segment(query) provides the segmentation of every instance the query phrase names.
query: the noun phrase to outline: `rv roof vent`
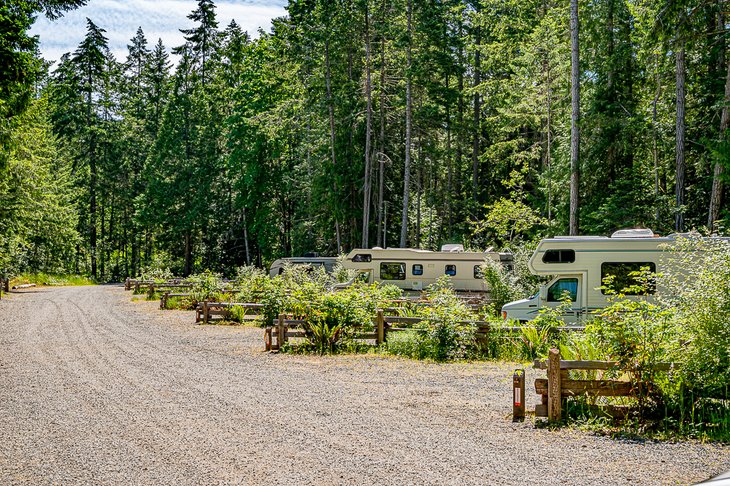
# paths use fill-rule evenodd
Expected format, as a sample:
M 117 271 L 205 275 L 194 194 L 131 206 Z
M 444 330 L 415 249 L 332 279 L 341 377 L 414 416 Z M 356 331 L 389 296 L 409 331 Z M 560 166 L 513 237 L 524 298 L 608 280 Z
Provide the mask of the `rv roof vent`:
M 372 247 L 372 250 L 382 250 L 383 248 L 379 246 L 376 246 Z
M 650 238 L 654 236 L 654 232 L 650 229 L 641 228 L 637 229 L 629 229 L 619 230 L 615 232 L 610 236 L 613 238 Z
M 464 250 L 463 245 L 461 244 L 444 244 L 446 245 L 442 245 L 441 250 L 443 252 L 463 252 Z

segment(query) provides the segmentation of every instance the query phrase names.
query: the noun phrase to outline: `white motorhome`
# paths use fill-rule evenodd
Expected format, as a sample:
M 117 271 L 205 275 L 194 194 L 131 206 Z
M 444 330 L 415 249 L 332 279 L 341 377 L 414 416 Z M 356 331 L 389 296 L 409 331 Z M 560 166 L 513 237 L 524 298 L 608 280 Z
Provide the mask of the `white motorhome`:
M 528 263 L 528 268 L 534 275 L 554 276 L 548 283 L 542 286 L 536 294 L 528 298 L 506 304 L 502 309 L 503 318 L 526 322 L 535 318 L 542 307 L 558 307 L 567 291 L 573 306 L 562 316 L 565 323 L 577 323 L 591 316 L 593 312 L 608 306 L 606 290 L 601 288 L 605 277 L 611 275 L 614 279 L 613 288 L 620 290 L 637 283 L 630 273 L 646 268 L 653 273 L 662 273 L 671 262 L 665 250 L 675 242 L 677 235 L 659 237 L 648 229 L 631 229 L 614 232 L 610 237 L 588 236 L 559 236 L 541 241 Z
M 290 257 L 275 260 L 270 267 L 270 275 L 272 278 L 281 274 L 287 265 L 307 265 L 313 268 L 323 267 L 327 273 L 331 273 L 332 272 L 337 261 L 337 257 Z
M 406 290 L 419 291 L 434 283 L 443 275 L 451 276 L 454 287 L 457 291 L 467 291 L 484 292 L 488 290 L 482 275 L 482 266 L 487 259 L 511 266 L 513 254 L 490 251 L 484 252 L 465 252 L 462 245 L 444 245 L 441 252 L 415 249 L 384 249 L 380 248 L 351 250 L 342 263 L 344 268 L 356 270 L 362 279 L 370 283 L 377 282 L 392 284 Z

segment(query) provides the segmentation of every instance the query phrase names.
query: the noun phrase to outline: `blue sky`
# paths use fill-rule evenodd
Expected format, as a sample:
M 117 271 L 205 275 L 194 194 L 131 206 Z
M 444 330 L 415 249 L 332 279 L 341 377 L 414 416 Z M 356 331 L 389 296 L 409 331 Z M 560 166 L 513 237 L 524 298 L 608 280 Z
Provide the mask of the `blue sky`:
M 31 29 L 31 33 L 40 37 L 40 44 L 43 57 L 50 61 L 57 61 L 63 53 L 75 50 L 85 34 L 87 17 L 106 30 L 110 48 L 119 61 L 126 58 L 127 45 L 140 25 L 152 47 L 160 37 L 169 51 L 171 47 L 183 44 L 183 39 L 179 29 L 192 27 L 193 23 L 186 16 L 198 6 L 196 0 L 90 0 L 86 6 L 66 13 L 61 19 L 52 22 L 40 15 Z M 272 19 L 286 14 L 285 8 L 286 0 L 218 0 L 216 3 L 219 28 L 223 29 L 233 19 L 254 37 L 259 28 L 270 29 Z

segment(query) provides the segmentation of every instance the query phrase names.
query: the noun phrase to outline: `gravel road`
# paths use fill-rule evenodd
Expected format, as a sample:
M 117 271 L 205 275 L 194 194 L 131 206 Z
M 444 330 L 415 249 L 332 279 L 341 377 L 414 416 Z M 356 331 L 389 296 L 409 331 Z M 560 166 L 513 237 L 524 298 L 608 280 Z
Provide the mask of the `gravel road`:
M 264 353 L 261 329 L 218 326 L 194 326 L 192 312 L 158 311 L 154 302 L 132 301 L 120 286 L 33 289 L 15 293 L 0 301 L 0 484 L 9 484 L 456 484 L 607 484 L 689 484 L 730 469 L 730 446 L 687 443 L 678 444 L 614 440 L 579 431 L 536 429 L 531 422 L 511 423 L 511 365 L 502 364 L 461 364 L 439 365 L 371 356 L 308 357 Z M 528 389 L 529 407 L 538 398 Z M 536 375 L 528 370 L 528 384 Z

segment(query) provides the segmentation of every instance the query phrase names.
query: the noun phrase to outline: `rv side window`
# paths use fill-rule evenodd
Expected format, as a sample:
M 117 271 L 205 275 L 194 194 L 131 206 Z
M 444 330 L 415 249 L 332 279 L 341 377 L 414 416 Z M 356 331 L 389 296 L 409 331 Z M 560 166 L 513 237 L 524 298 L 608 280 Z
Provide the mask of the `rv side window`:
M 563 300 L 566 291 L 572 302 L 574 303 L 577 299 L 578 278 L 566 278 L 556 281 L 548 290 L 548 302 L 559 302 Z
M 369 254 L 356 254 L 351 261 L 360 263 L 363 262 L 371 262 L 372 258 L 373 257 Z
M 642 293 L 641 288 L 630 288 L 633 286 L 640 286 L 641 282 L 637 278 L 644 268 L 652 274 L 656 272 L 656 265 L 652 262 L 626 262 L 622 263 L 612 262 L 604 262 L 601 266 L 601 281 L 603 286 L 608 288 L 601 288 L 601 292 L 606 295 L 607 291 L 614 291 L 628 295 L 643 295 L 655 293 L 655 282 L 651 281 L 647 283 L 647 287 Z M 610 282 L 606 280 L 608 276 L 612 277 Z
M 381 263 L 380 268 L 380 278 L 383 280 L 405 280 L 406 276 L 406 263 L 394 263 Z
M 473 274 L 475 279 L 483 279 L 484 277 L 484 272 L 482 268 L 482 265 L 475 265 L 473 269 Z
M 445 275 L 454 276 L 456 276 L 456 265 L 448 264 L 450 265 L 445 265 Z
M 542 259 L 543 263 L 571 263 L 575 262 L 575 250 L 561 249 L 563 250 L 547 250 L 544 255 Z
M 412 267 L 412 275 L 417 276 L 422 276 L 423 274 L 423 265 L 419 264 L 414 264 Z

